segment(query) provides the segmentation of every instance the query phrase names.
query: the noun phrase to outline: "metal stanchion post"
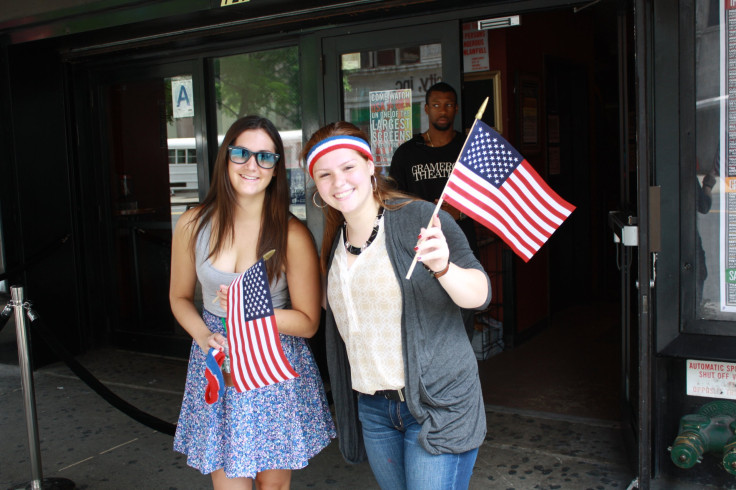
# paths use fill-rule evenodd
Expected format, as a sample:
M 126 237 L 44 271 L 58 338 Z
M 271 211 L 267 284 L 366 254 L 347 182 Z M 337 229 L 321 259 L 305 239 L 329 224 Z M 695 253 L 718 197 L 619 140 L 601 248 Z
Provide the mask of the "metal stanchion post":
M 75 484 L 69 480 L 58 478 L 44 479 L 42 475 L 42 469 L 40 448 L 37 423 L 34 385 L 30 357 L 30 346 L 25 318 L 25 309 L 30 309 L 30 305 L 24 302 L 23 287 L 11 286 L 11 302 L 8 304 L 14 307 L 19 364 L 26 416 L 26 422 L 32 470 L 32 480 L 27 484 L 21 487 L 13 486 L 11 490 L 19 488 L 34 490 L 49 489 L 75 489 Z
M 26 422 L 32 471 L 31 489 L 36 490 L 42 489 L 42 479 L 41 458 L 37 425 L 33 378 L 31 370 L 29 355 L 29 345 L 23 305 L 24 301 L 23 287 L 12 286 L 11 295 L 15 310 L 16 331 L 19 363 L 26 416 Z

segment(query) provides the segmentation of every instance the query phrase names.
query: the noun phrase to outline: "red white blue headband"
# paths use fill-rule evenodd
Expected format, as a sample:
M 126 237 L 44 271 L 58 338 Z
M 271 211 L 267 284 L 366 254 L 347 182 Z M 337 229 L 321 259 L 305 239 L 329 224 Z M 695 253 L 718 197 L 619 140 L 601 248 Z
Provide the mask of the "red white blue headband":
M 308 153 L 306 161 L 309 174 L 313 179 L 313 165 L 319 158 L 332 151 L 344 148 L 352 149 L 365 156 L 368 160 L 373 161 L 373 157 L 369 146 L 367 142 L 361 138 L 344 135 L 337 135 L 325 139 L 316 144 Z

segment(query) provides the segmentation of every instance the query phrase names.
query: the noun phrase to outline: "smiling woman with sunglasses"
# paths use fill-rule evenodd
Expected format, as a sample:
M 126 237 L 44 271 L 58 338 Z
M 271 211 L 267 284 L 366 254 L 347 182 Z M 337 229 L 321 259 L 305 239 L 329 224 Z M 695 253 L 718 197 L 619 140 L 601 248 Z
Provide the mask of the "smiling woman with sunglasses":
M 288 212 L 289 194 L 283 144 L 278 132 L 268 119 L 249 115 L 235 122 L 227 132 L 216 159 L 209 192 L 200 206 L 185 213 L 178 222 L 173 237 L 170 294 L 171 307 L 176 318 L 193 339 L 184 397 L 173 448 L 187 455 L 187 463 L 205 474 L 211 474 L 215 489 L 251 489 L 254 478 L 258 488 L 289 489 L 291 470 L 305 467 L 308 460 L 328 445 L 335 432 L 317 367 L 305 339 L 316 334 L 320 316 L 320 284 L 318 258 L 313 240 L 306 227 Z M 225 379 L 224 395 L 212 404 L 206 402 L 206 353 L 212 348 L 222 351 L 227 347 L 223 320 L 225 312 L 217 299 L 217 292 L 271 250 L 277 251 L 266 263 L 276 320 L 284 353 L 300 377 L 240 393 Z M 194 301 L 196 281 L 201 283 L 204 309 L 200 316 Z

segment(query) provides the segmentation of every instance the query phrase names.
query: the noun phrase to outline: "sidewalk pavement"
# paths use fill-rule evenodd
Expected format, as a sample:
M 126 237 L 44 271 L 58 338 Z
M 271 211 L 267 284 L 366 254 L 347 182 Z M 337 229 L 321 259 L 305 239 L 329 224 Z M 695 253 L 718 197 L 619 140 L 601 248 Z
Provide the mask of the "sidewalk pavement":
M 43 477 L 71 479 L 78 489 L 212 489 L 210 478 L 187 466 L 185 458 L 172 450 L 172 437 L 155 431 L 135 421 L 111 406 L 82 382 L 64 364 L 56 363 L 33 372 Z M 618 423 L 610 421 L 578 418 L 492 406 L 487 406 L 488 434 L 479 452 L 470 489 L 627 489 L 635 477 L 626 460 Z M 77 359 L 115 393 L 145 412 L 173 423 L 177 421 L 186 371 L 186 361 L 112 349 L 88 352 Z M 16 365 L 0 364 L 0 490 L 22 488 L 31 480 L 31 469 L 19 369 Z M 356 465 L 347 464 L 340 455 L 336 440 L 300 470 L 292 473 L 292 489 L 378 489 L 367 463 Z

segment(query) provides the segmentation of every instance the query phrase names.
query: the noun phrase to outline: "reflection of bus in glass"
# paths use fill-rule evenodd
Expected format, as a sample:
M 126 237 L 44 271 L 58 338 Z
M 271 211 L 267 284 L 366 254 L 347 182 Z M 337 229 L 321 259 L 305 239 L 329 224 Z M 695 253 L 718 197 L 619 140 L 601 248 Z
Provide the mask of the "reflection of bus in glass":
M 199 204 L 198 173 L 195 138 L 168 138 L 169 173 L 172 214 L 180 214 L 186 209 Z M 292 130 L 280 132 L 284 146 L 284 154 L 287 170 L 287 177 L 290 187 L 290 209 L 299 219 L 306 220 L 305 195 L 306 178 L 300 160 L 300 155 L 302 147 L 302 130 Z M 218 144 L 222 143 L 224 136 L 218 135 Z

